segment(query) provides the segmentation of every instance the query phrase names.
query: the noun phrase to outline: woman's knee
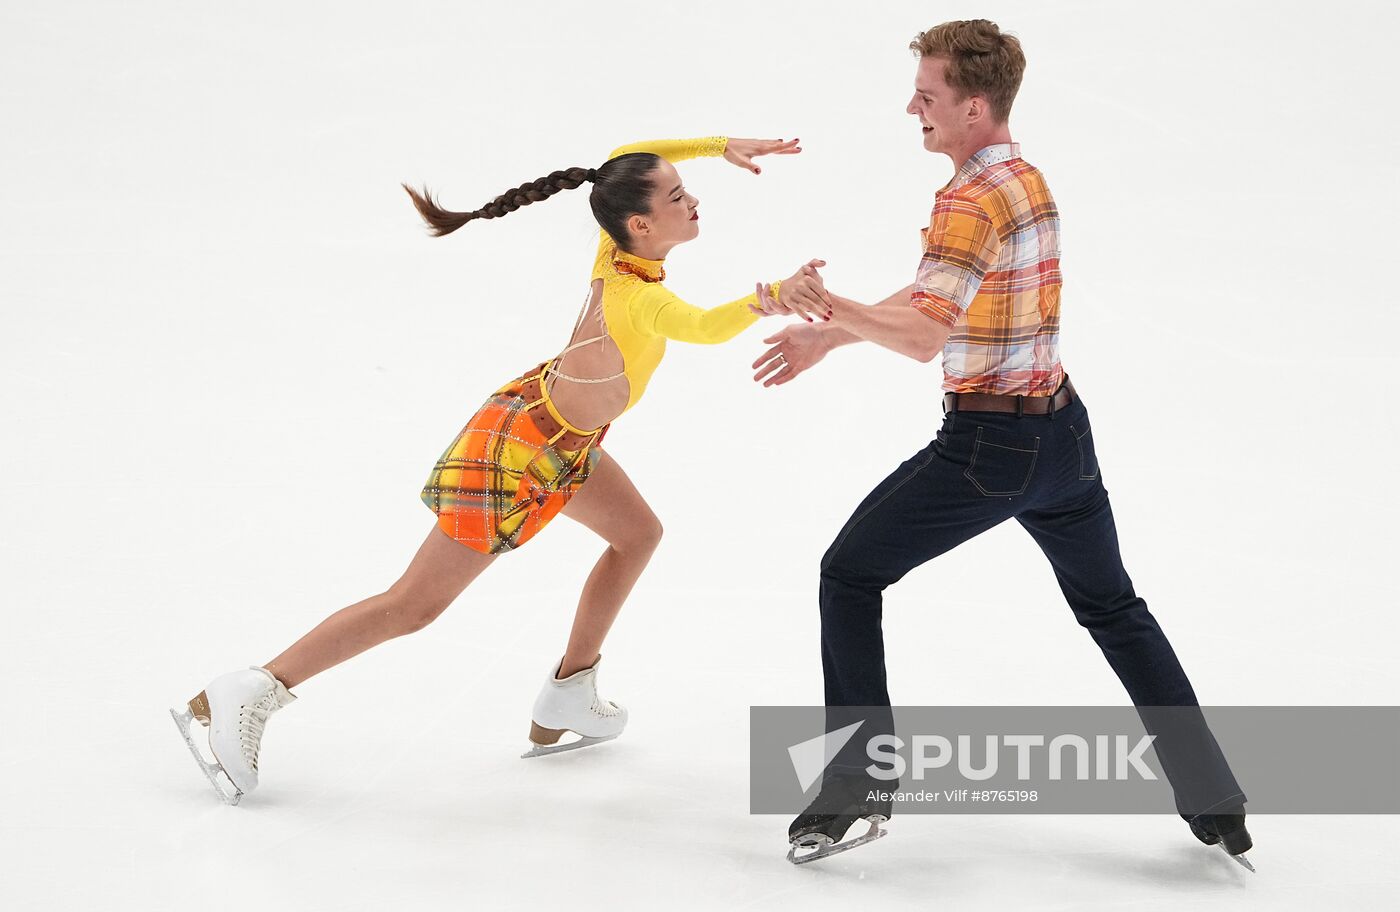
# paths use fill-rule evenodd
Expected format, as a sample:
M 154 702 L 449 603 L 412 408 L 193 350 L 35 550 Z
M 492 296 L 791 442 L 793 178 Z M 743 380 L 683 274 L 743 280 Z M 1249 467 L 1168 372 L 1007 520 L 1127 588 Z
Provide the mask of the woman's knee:
M 660 519 L 648 510 L 644 515 L 627 525 L 626 534 L 609 543 L 619 552 L 632 554 L 649 554 L 657 548 L 664 532 Z
M 442 614 L 448 606 L 440 597 L 417 594 L 406 588 L 392 587 L 380 596 L 384 606 L 377 608 L 382 614 L 384 619 L 395 635 L 403 635 L 421 630 Z

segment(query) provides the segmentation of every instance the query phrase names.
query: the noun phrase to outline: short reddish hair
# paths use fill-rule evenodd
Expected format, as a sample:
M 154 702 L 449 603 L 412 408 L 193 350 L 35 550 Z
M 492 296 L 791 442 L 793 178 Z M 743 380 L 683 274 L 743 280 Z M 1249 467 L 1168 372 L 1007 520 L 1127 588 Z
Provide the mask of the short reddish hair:
M 1019 40 L 1010 34 L 1003 34 L 996 23 L 983 19 L 944 22 L 918 34 L 909 46 L 916 56 L 941 58 L 947 61 L 944 77 L 949 86 L 960 92 L 964 98 L 976 94 L 986 99 L 997 122 L 1005 122 L 1008 118 L 1025 69 L 1025 59 Z

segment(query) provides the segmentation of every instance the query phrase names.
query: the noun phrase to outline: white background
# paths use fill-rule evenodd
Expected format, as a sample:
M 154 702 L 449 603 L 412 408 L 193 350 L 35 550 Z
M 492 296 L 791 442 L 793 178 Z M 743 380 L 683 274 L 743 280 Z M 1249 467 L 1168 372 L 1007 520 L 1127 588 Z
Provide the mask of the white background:
M 1129 573 L 1165 629 L 1205 704 L 1394 704 L 1395 339 L 1393 5 L 1377 3 L 806 3 L 406 4 L 6 3 L 0 16 L 0 373 L 3 634 L 0 638 L 0 904 L 10 909 L 853 908 L 1177 908 L 1183 899 L 1224 908 L 1394 907 L 1396 818 L 1252 816 L 1254 877 L 1194 840 L 1175 816 L 901 816 L 882 843 L 800 870 L 784 863 L 786 818 L 747 814 L 748 706 L 820 702 L 817 559 L 864 493 L 935 433 L 941 370 L 871 346 L 842 349 L 794 384 L 763 391 L 749 377 L 772 319 L 717 348 L 673 343 L 644 400 L 611 429 L 607 444 L 662 518 L 667 536 L 607 641 L 601 690 L 633 713 L 619 742 L 547 760 L 519 761 L 535 691 L 563 646 L 578 590 L 602 544 L 567 519 L 490 569 L 439 621 L 310 680 L 268 727 L 261 788 L 236 809 L 218 805 L 165 713 L 222 671 L 267 661 L 329 613 L 392 584 L 432 525 L 417 493 L 438 454 L 491 389 L 562 347 L 584 293 L 597 235 L 582 191 L 429 239 L 398 182 L 428 182 L 446 206 L 466 209 L 557 168 L 598 165 L 613 146 L 639 139 L 707 135 L 802 138 L 802 155 L 761 160 L 762 177 L 707 159 L 680 166 L 702 212 L 702 236 L 669 256 L 668 286 L 694 304 L 719 304 L 820 255 L 833 290 L 871 302 L 910 281 L 934 192 L 952 173 L 948 158 L 927 154 L 906 105 L 916 64 L 907 42 L 939 20 L 987 16 L 1022 38 L 1030 62 L 1011 122 L 1025 157 L 1044 171 L 1063 214 L 1063 361 L 1089 406 Z M 1048 564 L 1013 520 L 912 573 L 886 595 L 889 686 L 897 704 L 1124 704 L 1127 696 L 1061 598 Z

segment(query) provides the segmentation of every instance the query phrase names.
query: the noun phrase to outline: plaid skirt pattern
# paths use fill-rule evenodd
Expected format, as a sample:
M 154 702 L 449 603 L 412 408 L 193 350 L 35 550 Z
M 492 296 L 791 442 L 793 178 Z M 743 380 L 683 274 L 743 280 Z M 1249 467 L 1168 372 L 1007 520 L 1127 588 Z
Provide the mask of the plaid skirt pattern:
M 602 454 L 597 448 L 608 425 L 598 429 L 592 440 L 577 449 L 559 449 L 531 421 L 531 411 L 547 407 L 543 398 L 530 403 L 522 391 L 525 381 L 540 374 L 544 364 L 501 387 L 483 404 L 438 459 L 421 491 L 421 500 L 438 516 L 438 526 L 454 539 L 482 553 L 491 554 L 517 549 L 542 529 L 563 508 L 575 491 L 586 481 Z

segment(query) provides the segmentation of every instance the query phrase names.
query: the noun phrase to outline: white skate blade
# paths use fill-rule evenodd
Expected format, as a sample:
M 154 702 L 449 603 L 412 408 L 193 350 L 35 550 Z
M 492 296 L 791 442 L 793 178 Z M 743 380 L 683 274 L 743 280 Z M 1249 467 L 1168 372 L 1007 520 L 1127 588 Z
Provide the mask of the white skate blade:
M 855 848 L 873 841 L 886 835 L 887 831 L 880 828 L 878 821 L 867 819 L 870 824 L 870 830 L 865 835 L 839 843 L 833 844 L 828 840 L 823 843 L 819 843 L 813 851 L 799 856 L 797 852 L 799 845 L 793 843 L 787 856 L 787 860 L 794 864 L 802 864 L 817 860 Z M 818 839 L 828 839 L 823 836 Z
M 580 736 L 579 740 L 564 744 L 544 745 L 532 744 L 532 748 L 521 755 L 522 759 L 544 756 L 592 746 L 604 742 L 616 739 L 618 734 L 596 737 Z
M 1223 842 L 1217 844 L 1229 857 L 1251 872 L 1257 873 L 1256 869 L 1250 861 L 1245 857 L 1247 853 L 1241 853 L 1237 855 L 1231 855 L 1225 848 Z
M 219 775 L 227 776 L 220 764 L 206 760 L 200 753 L 191 736 L 190 725 L 194 720 L 193 714 L 187 708 L 182 714 L 173 708 L 169 710 L 191 753 L 212 786 L 219 795 L 222 802 L 230 806 L 236 806 L 244 793 L 233 784 L 231 779 L 227 780 L 232 791 L 227 790 L 220 784 Z

